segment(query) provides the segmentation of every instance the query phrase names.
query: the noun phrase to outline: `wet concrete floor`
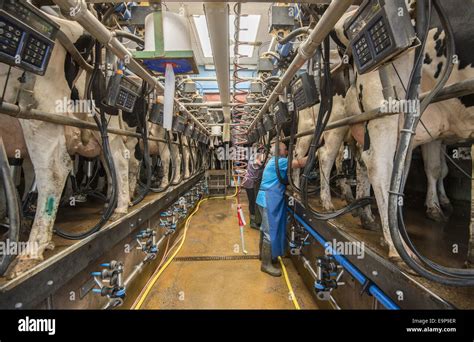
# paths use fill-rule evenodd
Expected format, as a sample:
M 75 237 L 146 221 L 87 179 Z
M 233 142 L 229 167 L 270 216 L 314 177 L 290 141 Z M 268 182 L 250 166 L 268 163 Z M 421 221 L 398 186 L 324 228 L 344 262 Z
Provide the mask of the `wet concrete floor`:
M 196 261 L 194 257 L 213 256 L 243 256 L 240 240 L 240 235 L 236 213 L 236 204 L 234 199 L 215 199 L 203 203 L 192 219 L 185 243 L 176 260 L 172 262 L 157 281 L 144 302 L 142 309 L 295 309 L 283 277 L 272 277 L 260 271 L 260 261 L 256 259 L 232 260 L 202 260 Z M 298 274 L 290 259 L 285 258 L 284 262 L 297 299 L 302 309 L 317 309 L 316 305 L 309 291 Z M 247 223 L 244 234 L 248 255 L 258 255 L 259 232 L 250 228 Z M 249 219 L 247 204 L 243 201 L 247 222 Z M 240 198 L 245 201 L 243 193 Z

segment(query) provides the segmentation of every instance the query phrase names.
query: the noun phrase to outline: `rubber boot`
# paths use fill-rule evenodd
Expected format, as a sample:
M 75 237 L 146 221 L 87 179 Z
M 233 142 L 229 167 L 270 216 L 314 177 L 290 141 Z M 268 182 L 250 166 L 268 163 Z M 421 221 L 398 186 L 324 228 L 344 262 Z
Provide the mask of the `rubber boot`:
M 269 243 L 264 241 L 262 245 L 262 258 L 261 271 L 275 277 L 280 277 L 281 275 L 281 270 L 272 265 L 272 261 L 271 246 Z
M 258 224 L 257 224 L 255 219 L 255 215 L 251 215 L 250 218 L 250 227 L 253 229 L 259 230 L 260 228 Z

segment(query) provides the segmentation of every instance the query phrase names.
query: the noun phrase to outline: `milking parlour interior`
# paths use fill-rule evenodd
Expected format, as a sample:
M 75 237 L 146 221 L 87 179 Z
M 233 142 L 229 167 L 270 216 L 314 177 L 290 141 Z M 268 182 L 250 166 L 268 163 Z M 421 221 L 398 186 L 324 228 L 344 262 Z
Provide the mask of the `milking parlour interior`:
M 232 2 L 165 1 L 131 2 L 88 0 L 1 0 L 0 13 L 0 310 L 94 309 L 99 318 L 108 311 L 150 309 L 150 316 L 168 308 L 186 315 L 182 309 L 241 309 L 306 310 L 319 317 L 332 310 L 474 310 L 474 184 L 473 180 L 474 96 L 474 2 L 461 0 L 316 0 L 282 3 L 264 1 Z M 450 328 L 450 322 L 438 322 L 437 328 Z

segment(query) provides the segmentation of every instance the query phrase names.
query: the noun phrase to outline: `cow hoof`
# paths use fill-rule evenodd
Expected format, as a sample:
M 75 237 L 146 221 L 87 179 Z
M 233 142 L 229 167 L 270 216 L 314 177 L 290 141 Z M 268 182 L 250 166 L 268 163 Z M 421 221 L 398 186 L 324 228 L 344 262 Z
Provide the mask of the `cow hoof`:
M 453 214 L 454 210 L 454 209 L 453 205 L 449 202 L 445 203 L 441 203 L 441 207 L 446 216 L 449 217 Z
M 362 228 L 366 230 L 373 231 L 380 231 L 382 230 L 380 225 L 377 221 L 373 220 L 370 220 L 362 218 L 361 219 Z
M 18 257 L 20 258 L 16 258 L 10 266 L 5 275 L 5 277 L 9 280 L 13 279 L 23 274 L 34 267 L 38 265 L 43 260 L 39 259 L 29 259 Z
M 109 221 L 115 221 L 121 218 L 126 215 L 126 213 L 120 212 L 116 212 L 110 217 Z
M 55 243 L 52 241 L 50 241 L 45 248 L 45 249 L 50 250 L 51 250 L 51 251 L 55 249 Z
M 326 204 L 328 203 L 324 204 L 324 202 L 322 206 L 325 212 L 333 212 L 335 211 L 335 207 L 334 207 L 331 202 L 331 204 Z
M 428 208 L 426 212 L 426 216 L 430 219 L 436 222 L 443 223 L 447 222 L 448 221 L 448 217 L 446 217 L 441 209 L 439 208 L 433 207 L 435 208 Z

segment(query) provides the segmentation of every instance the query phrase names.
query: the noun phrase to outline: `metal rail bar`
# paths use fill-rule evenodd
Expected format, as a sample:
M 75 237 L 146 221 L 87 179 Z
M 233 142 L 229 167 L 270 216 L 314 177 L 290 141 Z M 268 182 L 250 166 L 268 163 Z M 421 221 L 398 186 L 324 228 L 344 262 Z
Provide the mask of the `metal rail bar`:
M 299 47 L 297 54 L 288 68 L 282 76 L 279 82 L 257 115 L 252 122 L 247 131 L 248 133 L 255 126 L 258 121 L 270 108 L 270 107 L 283 92 L 284 88 L 288 85 L 295 74 L 314 53 L 333 27 L 346 11 L 353 2 L 350 0 L 333 0 L 309 36 Z
M 114 35 L 110 30 L 106 27 L 88 10 L 85 0 L 53 0 L 60 8 L 64 16 L 71 20 L 76 21 L 88 32 L 120 59 L 124 61 L 128 69 L 130 70 L 151 86 L 161 91 L 164 91 L 164 85 L 135 59 L 132 54 Z M 207 134 L 209 133 L 203 124 L 195 118 L 193 114 L 187 110 L 176 97 L 174 101 L 181 111 L 185 112 L 190 119 Z
M 42 121 L 62 125 L 70 126 L 97 131 L 100 131 L 95 123 L 59 114 L 47 112 L 35 109 L 25 109 L 25 108 L 11 103 L 3 102 L 0 106 L 0 114 L 8 115 L 9 116 L 20 119 L 29 119 Z M 112 134 L 132 137 L 142 139 L 141 134 L 121 129 L 112 128 L 108 128 L 107 131 Z M 158 138 L 152 136 L 148 136 L 148 140 L 166 143 L 168 142 L 166 140 Z M 176 142 L 171 142 L 174 144 L 179 144 Z
M 400 114 L 397 112 L 390 112 L 384 111 L 381 107 L 373 110 L 350 116 L 346 118 L 338 120 L 328 123 L 324 130 L 325 131 L 345 126 L 356 124 L 390 115 Z M 431 103 L 435 103 L 466 95 L 473 94 L 474 92 L 474 78 L 472 78 L 444 87 L 434 99 Z M 295 139 L 313 134 L 314 129 L 310 129 L 296 134 Z M 426 97 L 429 92 L 426 92 L 420 95 L 420 102 Z M 284 141 L 288 141 L 290 137 L 286 137 L 281 140 Z

